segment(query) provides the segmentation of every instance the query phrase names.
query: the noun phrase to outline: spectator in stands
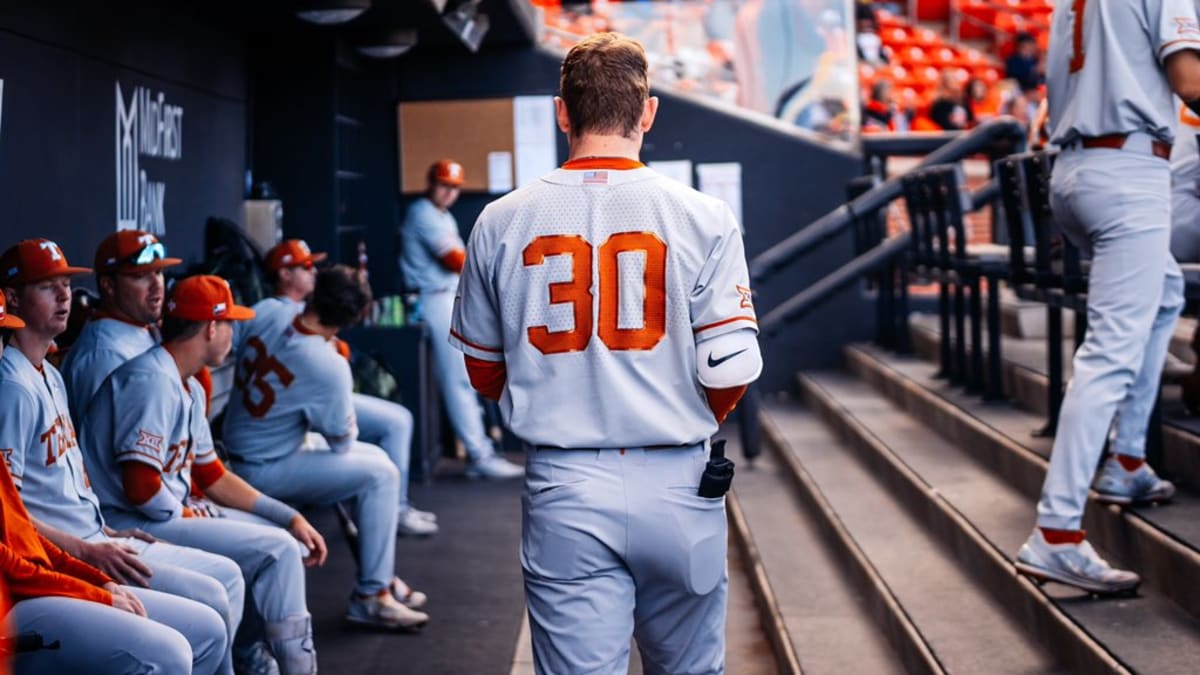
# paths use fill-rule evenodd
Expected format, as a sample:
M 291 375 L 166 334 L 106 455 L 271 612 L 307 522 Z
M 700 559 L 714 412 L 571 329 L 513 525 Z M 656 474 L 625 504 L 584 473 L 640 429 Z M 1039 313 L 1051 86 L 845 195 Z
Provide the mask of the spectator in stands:
M 247 339 L 288 324 L 304 310 L 306 300 L 313 290 L 317 273 L 315 266 L 326 258 L 327 253 L 313 253 L 304 240 L 287 239 L 274 246 L 266 255 L 265 264 L 276 294 L 253 305 L 255 317 L 247 322 L 235 322 L 233 352 L 237 364 L 242 357 Z M 398 531 L 401 535 L 424 536 L 435 534 L 438 530 L 435 514 L 411 507 L 408 500 L 409 467 L 414 421 L 408 409 L 394 402 L 353 392 L 352 396 L 359 432 L 358 439 L 382 448 L 400 472 L 400 489 Z M 350 346 L 335 337 L 338 352 L 349 359 Z
M 1005 63 L 1006 77 L 1017 80 L 1023 90 L 1035 89 L 1044 82 L 1042 59 L 1036 38 L 1032 35 L 1027 33 L 1021 33 L 1016 36 L 1014 52 L 1009 56 Z
M 963 95 L 955 73 L 949 69 L 943 69 L 940 77 L 936 95 L 930 107 L 929 117 L 935 124 L 943 130 L 961 130 L 967 127 L 968 119 L 968 114 L 963 102 Z
M 911 111 L 905 111 L 897 103 L 892 83 L 888 80 L 880 79 L 872 85 L 870 99 L 863 104 L 862 118 L 863 130 L 869 132 L 889 131 L 894 132 L 905 132 L 910 129 L 911 119 Z
M 856 8 L 856 41 L 858 57 L 861 62 L 874 66 L 884 65 L 890 62 L 890 49 L 884 45 L 878 31 L 878 24 L 873 10 L 870 5 L 859 4 Z
M 967 116 L 967 128 L 972 128 L 986 120 L 996 116 L 999 111 L 999 102 L 997 96 L 989 88 L 986 82 L 978 78 L 970 78 L 964 87 L 963 101 Z

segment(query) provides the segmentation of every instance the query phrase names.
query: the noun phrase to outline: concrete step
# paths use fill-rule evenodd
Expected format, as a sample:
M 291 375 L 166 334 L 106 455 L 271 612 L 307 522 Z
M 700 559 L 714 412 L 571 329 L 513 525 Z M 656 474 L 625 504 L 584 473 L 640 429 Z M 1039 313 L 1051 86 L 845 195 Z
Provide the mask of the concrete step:
M 1008 611 L 1016 622 L 1073 672 L 1192 672 L 1200 659 L 1200 624 L 1153 588 L 1144 588 L 1140 597 L 1097 601 L 1075 590 L 1053 584 L 1040 587 L 1015 573 L 1011 558 L 1033 527 L 1033 502 L 1021 491 L 974 459 L 977 449 L 964 443 L 950 443 L 926 424 L 934 419 L 926 414 L 911 415 L 896 406 L 869 383 L 844 374 L 802 374 L 799 379 L 803 394 L 896 497 L 898 501 L 953 553 L 959 566 Z M 1109 550 L 1101 553 L 1116 560 Z
M 1047 391 L 1049 386 L 1046 361 L 1046 344 L 1044 339 L 1020 339 L 1005 337 L 1002 343 L 1002 357 L 1004 365 L 1004 388 L 1007 395 L 1021 408 L 1035 413 L 1041 419 L 1032 419 L 1031 430 L 1043 427 L 1047 410 Z M 1190 416 L 1182 406 L 1180 389 L 1177 385 L 1165 384 L 1162 391 L 1164 419 L 1164 452 L 1162 466 L 1158 467 L 1164 475 L 1200 494 L 1200 418 Z M 939 333 L 937 316 L 914 314 L 911 323 L 911 334 L 914 353 L 931 363 L 938 362 L 938 339 Z M 1075 345 L 1069 340 L 1064 342 L 1064 381 L 1069 380 L 1071 373 L 1071 358 Z
M 910 357 L 897 357 L 872 346 L 856 345 L 845 350 L 849 368 L 913 416 L 928 421 L 930 429 L 959 448 L 968 449 L 971 457 L 1022 496 L 1030 519 L 1046 473 L 1052 439 L 1034 437 L 1027 432 L 1039 418 L 1006 404 L 986 404 L 933 377 L 933 365 Z M 1084 525 L 1092 542 L 1112 553 L 1143 576 L 1144 581 L 1166 595 L 1194 616 L 1200 616 L 1200 499 L 1182 486 L 1170 506 L 1124 508 L 1092 502 L 1087 510 Z
M 866 593 L 874 614 L 909 672 L 940 673 L 1043 673 L 1061 670 L 1049 652 L 1031 641 L 1022 628 L 966 570 L 917 514 L 907 510 L 900 496 L 890 491 L 852 449 L 836 440 L 814 415 L 792 402 L 768 401 L 764 411 L 764 434 L 776 454 L 776 461 L 790 472 L 803 500 L 809 503 L 810 512 L 822 520 L 826 542 L 843 563 L 860 590 Z
M 728 501 L 732 539 L 743 552 L 742 558 L 759 607 L 759 620 L 772 644 L 781 674 L 869 673 L 896 674 L 905 672 L 902 663 L 873 620 L 868 596 L 857 588 L 844 570 L 844 563 L 830 548 L 819 543 L 828 539 L 819 522 L 797 495 L 792 478 L 770 453 L 758 458 L 752 466 L 738 461 L 733 491 Z M 730 433 L 727 455 L 741 458 L 736 434 Z M 828 433 L 814 422 L 811 432 Z M 731 660 L 729 672 L 739 672 Z

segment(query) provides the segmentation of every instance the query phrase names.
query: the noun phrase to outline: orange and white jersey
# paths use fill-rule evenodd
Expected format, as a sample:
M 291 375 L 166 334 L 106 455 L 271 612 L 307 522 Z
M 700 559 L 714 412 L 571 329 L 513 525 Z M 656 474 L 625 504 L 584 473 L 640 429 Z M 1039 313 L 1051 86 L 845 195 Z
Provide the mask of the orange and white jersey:
M 472 233 L 454 311 L 450 342 L 470 357 L 506 363 L 507 383 L 499 406 L 515 434 L 536 445 L 570 448 L 606 448 L 697 443 L 711 436 L 718 427 L 697 377 L 697 343 L 738 329 L 757 329 L 740 229 L 729 206 L 629 160 L 602 159 L 573 162 L 485 207 Z

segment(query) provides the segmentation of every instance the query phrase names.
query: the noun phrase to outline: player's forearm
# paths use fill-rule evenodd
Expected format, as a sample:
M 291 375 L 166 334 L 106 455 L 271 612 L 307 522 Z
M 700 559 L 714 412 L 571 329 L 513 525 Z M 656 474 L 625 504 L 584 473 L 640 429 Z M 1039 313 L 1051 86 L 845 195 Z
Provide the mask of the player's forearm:
M 255 501 L 261 493 L 234 473 L 227 471 L 204 490 L 204 496 L 221 506 L 227 507 L 251 513 Z
M 47 524 L 37 519 L 33 519 L 34 526 L 41 535 L 71 556 L 77 558 L 81 558 L 85 543 L 82 539 Z

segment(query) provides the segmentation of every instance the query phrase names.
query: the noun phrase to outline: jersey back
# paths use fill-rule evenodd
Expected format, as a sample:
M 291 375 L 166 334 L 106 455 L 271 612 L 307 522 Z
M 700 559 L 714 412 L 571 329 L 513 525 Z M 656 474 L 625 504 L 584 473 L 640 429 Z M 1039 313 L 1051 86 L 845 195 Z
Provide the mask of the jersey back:
M 1046 70 L 1051 142 L 1065 146 L 1076 138 L 1144 132 L 1163 142 L 1172 143 L 1176 122 L 1172 95 L 1163 66 L 1167 57 L 1183 49 L 1200 49 L 1200 32 L 1193 0 L 1059 0 L 1053 14 Z
M 456 303 L 450 340 L 457 348 L 476 358 L 505 361 L 508 381 L 499 406 L 515 434 L 534 444 L 566 448 L 631 447 L 696 443 L 711 436 L 717 426 L 697 377 L 695 343 L 735 330 L 756 327 L 740 228 L 727 205 L 644 168 L 594 171 L 560 170 L 487 206 L 473 231 Z
M 158 330 L 109 318 L 97 318 L 86 324 L 64 360 L 62 374 L 67 387 L 68 397 L 73 418 L 82 420 L 86 414 L 87 407 L 105 379 L 122 364 L 159 344 Z

